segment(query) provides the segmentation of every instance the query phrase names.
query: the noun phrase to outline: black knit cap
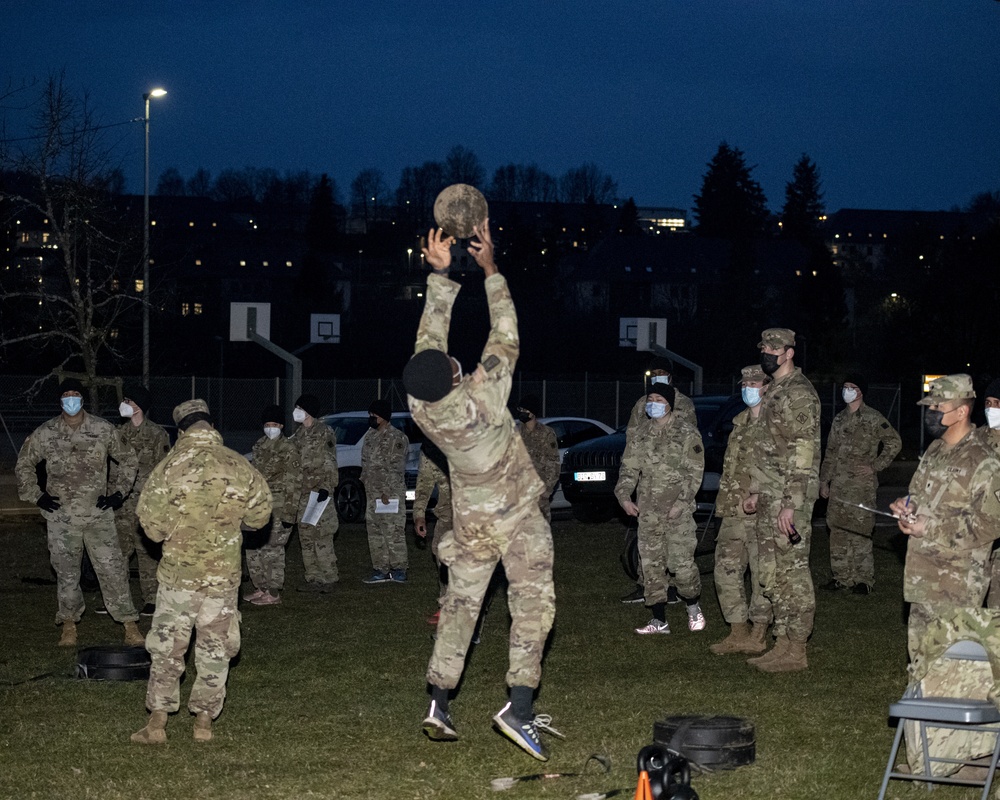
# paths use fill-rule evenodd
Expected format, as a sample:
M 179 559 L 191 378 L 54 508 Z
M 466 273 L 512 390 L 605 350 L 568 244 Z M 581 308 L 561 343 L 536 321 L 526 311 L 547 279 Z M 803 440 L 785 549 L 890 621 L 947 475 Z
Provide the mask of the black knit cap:
M 139 384 L 127 385 L 123 390 L 123 398 L 132 401 L 140 408 L 144 415 L 147 414 L 152 406 L 152 396 L 149 390 L 145 387 Z
M 665 398 L 671 410 L 674 408 L 675 396 L 675 390 L 673 386 L 669 384 L 656 383 L 647 391 L 647 400 L 651 394 L 659 395 Z
M 533 394 L 524 396 L 519 400 L 518 407 L 528 410 L 537 417 L 541 415 L 541 402 L 538 396 Z
M 57 397 L 61 398 L 66 392 L 75 391 L 83 395 L 85 391 L 83 384 L 81 381 L 75 378 L 65 378 L 59 383 Z
M 437 402 L 451 392 L 454 371 L 452 361 L 444 351 L 433 349 L 427 349 L 415 354 L 403 369 L 403 382 L 407 393 L 416 399 L 428 402 Z
M 990 382 L 990 383 L 986 388 L 983 396 L 986 398 L 992 397 L 1000 400 L 1000 378 L 997 378 Z
M 315 418 L 320 415 L 320 403 L 317 397 L 311 394 L 303 394 L 295 401 L 295 405 L 305 411 L 306 413 Z
M 661 356 L 654 356 L 650 361 L 647 367 L 648 371 L 662 370 L 672 374 L 674 369 L 672 361 L 668 358 Z
M 262 410 L 260 420 L 262 424 L 272 423 L 285 424 L 285 415 L 283 409 L 277 405 L 269 405 Z
M 868 394 L 868 380 L 862 373 L 849 373 L 844 376 L 843 383 L 852 383 L 858 387 L 862 395 Z
M 385 420 L 390 420 L 392 415 L 391 403 L 388 398 L 381 398 L 373 401 L 368 408 L 369 413 L 374 414 Z

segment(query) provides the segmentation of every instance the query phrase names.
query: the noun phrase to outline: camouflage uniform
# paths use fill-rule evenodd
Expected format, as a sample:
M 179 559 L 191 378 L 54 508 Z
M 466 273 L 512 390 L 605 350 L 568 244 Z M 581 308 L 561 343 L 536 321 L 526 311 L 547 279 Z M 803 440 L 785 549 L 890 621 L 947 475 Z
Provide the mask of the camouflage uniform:
M 298 449 L 287 437 L 280 435 L 274 439 L 263 436 L 252 446 L 253 464 L 264 477 L 272 493 L 274 510 L 268 540 L 258 548 L 251 548 L 246 551 L 247 565 L 251 581 L 255 588 L 273 593 L 279 592 L 284 588 L 285 568 L 285 549 L 298 513 L 299 492 L 302 480 Z
M 639 554 L 644 567 L 646 606 L 667 602 L 668 573 L 680 596 L 691 603 L 698 598 L 701 590 L 700 575 L 693 558 L 696 546 L 695 497 L 704 472 L 704 453 L 700 432 L 683 419 L 670 414 L 665 423 L 657 424 L 651 420 L 642 421 L 632 436 L 628 437 L 615 494 L 620 503 L 630 500 L 634 489 L 639 510 L 638 527 Z
M 134 449 L 137 455 L 138 465 L 136 480 L 122 507 L 115 512 L 115 524 L 119 543 L 127 566 L 133 551 L 136 555 L 139 572 L 140 587 L 143 604 L 154 604 L 157 591 L 156 573 L 158 562 L 158 553 L 151 552 L 152 544 L 141 532 L 136 514 L 136 508 L 139 496 L 151 471 L 170 449 L 169 436 L 164 429 L 144 416 L 138 427 L 128 420 L 119 427 L 122 439 Z
M 993 609 L 1000 608 L 1000 549 L 995 541 L 991 557 L 991 575 L 990 586 L 987 597 L 987 607 Z M 984 442 L 996 453 L 1000 456 L 1000 429 L 995 429 L 985 426 L 975 430 L 982 437 Z
M 550 527 L 538 508 L 537 499 L 544 489 L 507 408 L 519 346 L 516 312 L 504 277 L 497 273 L 484 279 L 492 328 L 478 368 L 442 399 L 433 403 L 407 396 L 414 420 L 447 457 L 453 497 L 454 537 L 439 546 L 439 555 L 449 570 L 449 585 L 441 611 L 437 637 L 427 673 L 428 683 L 446 690 L 457 686 L 484 595 L 498 561 L 502 561 L 509 581 L 509 602 L 512 619 L 507 680 L 509 686 L 536 687 L 540 684 L 543 649 L 554 619 L 553 550 Z M 428 275 L 426 304 L 417 334 L 416 353 L 430 348 L 446 352 L 452 306 L 461 286 L 447 277 Z
M 334 500 L 335 490 L 339 481 L 336 452 L 336 435 L 327 424 L 315 418 L 311 426 L 300 425 L 289 439 L 299 450 L 302 478 L 298 509 L 298 530 L 306 579 L 307 583 L 326 585 L 336 583 L 339 579 L 337 560 L 334 547 L 334 537 L 340 527 Z M 325 488 L 330 494 L 331 501 L 315 526 L 303 524 L 300 519 L 307 508 L 310 492 Z
M 56 573 L 58 605 L 56 623 L 79 622 L 86 607 L 80 585 L 82 555 L 85 546 L 98 577 L 105 606 L 113 619 L 119 622 L 135 622 L 138 618 L 129 590 L 127 566 L 117 539 L 113 510 L 96 508 L 98 497 L 120 492 L 126 496 L 135 481 L 137 466 L 135 451 L 123 441 L 118 428 L 101 418 L 80 410 L 83 419 L 78 427 L 72 427 L 60 416 L 46 422 L 29 435 L 19 453 L 15 469 L 20 500 L 35 503 L 44 493 L 38 485 L 37 465 L 44 460 L 47 474 L 46 492 L 58 500 L 61 505 L 55 512 L 41 511 L 47 525 L 48 546 L 52 567 Z
M 367 499 L 366 524 L 373 570 L 387 573 L 391 570 L 406 570 L 408 566 L 407 546 L 405 536 L 406 512 L 405 505 L 405 468 L 409 444 L 408 438 L 390 423 L 382 430 L 368 430 L 364 437 L 361 458 L 361 480 L 364 485 Z M 390 500 L 397 499 L 399 505 L 397 513 L 376 513 L 376 499 L 380 499 L 384 493 Z
M 748 407 L 733 418 L 733 429 L 728 440 L 714 514 L 722 519 L 716 545 L 714 575 L 719 602 L 726 622 L 730 624 L 752 622 L 756 625 L 769 626 L 773 617 L 770 601 L 765 597 L 760 581 L 760 569 L 756 533 L 756 514 L 747 515 L 742 508 L 743 500 L 759 489 L 752 482 L 752 465 L 757 453 L 757 444 L 761 426 Z M 749 566 L 751 577 L 751 599 L 748 606 L 745 584 L 745 573 Z
M 439 565 L 439 604 L 443 601 L 447 584 L 440 566 L 441 562 L 439 550 L 442 542 L 448 541 L 452 536 L 453 525 L 451 491 L 449 479 L 440 466 L 424 452 L 427 448 L 425 444 L 421 449 L 412 515 L 414 519 L 426 518 L 428 505 L 436 485 L 438 493 L 437 500 L 434 510 L 436 521 L 431 540 L 431 550 L 435 563 Z
M 159 588 L 152 626 L 145 643 L 152 660 L 145 704 L 150 711 L 176 712 L 180 704 L 180 681 L 193 628 L 197 633 L 194 657 L 197 673 L 187 706 L 193 713 L 206 712 L 214 719 L 222 712 L 230 660 L 240 649 L 240 617 L 237 607 L 241 570 L 241 523 L 251 528 L 264 527 L 272 511 L 272 495 L 263 476 L 240 455 L 223 446 L 220 433 L 199 423 L 180 434 L 172 451 L 152 472 L 139 499 L 137 512 L 147 536 L 164 544 L 158 572 Z M 186 401 L 180 409 L 200 401 Z
M 861 503 L 874 508 L 878 483 L 877 473 L 889 465 L 901 449 L 900 436 L 881 413 L 863 403 L 855 413 L 847 407 L 837 414 L 833 421 L 825 455 L 820 472 L 820 484 L 831 484 L 826 518 L 830 533 L 830 560 L 834 579 L 845 586 L 849 587 L 862 583 L 874 587 L 874 564 L 873 547 L 874 515 L 862 509 L 850 506 L 844 503 Z M 862 468 L 871 468 L 871 474 Z
M 539 507 L 546 520 L 551 522 L 551 496 L 559 480 L 560 462 L 557 438 L 553 429 L 538 422 L 532 432 L 523 423 L 520 427 L 520 433 L 532 462 L 545 488 L 539 499 Z
M 764 595 L 772 602 L 775 623 L 774 636 L 785 636 L 796 642 L 805 643 L 812 632 L 815 612 L 815 593 L 809 566 L 812 509 L 818 494 L 818 475 L 821 449 L 820 438 L 820 402 L 815 389 L 797 366 L 791 373 L 771 382 L 761 402 L 759 437 L 757 441 L 759 457 L 754 464 L 753 478 L 760 489 L 755 526 Z M 802 539 L 795 546 L 777 527 L 778 514 L 785 508 L 794 509 L 793 523 Z

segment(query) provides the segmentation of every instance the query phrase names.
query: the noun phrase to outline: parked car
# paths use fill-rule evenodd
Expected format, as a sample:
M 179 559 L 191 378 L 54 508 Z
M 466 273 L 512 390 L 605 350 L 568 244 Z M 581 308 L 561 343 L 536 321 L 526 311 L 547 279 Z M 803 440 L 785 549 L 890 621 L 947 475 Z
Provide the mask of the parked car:
M 560 481 L 565 497 L 572 506 L 574 516 L 583 521 L 606 521 L 620 512 L 620 507 L 614 495 L 625 445 L 625 425 L 612 434 L 588 441 L 570 448 L 563 457 Z M 718 395 L 693 397 L 698 427 L 702 435 L 705 451 L 705 473 L 697 497 L 697 513 L 703 517 L 713 514 L 726 446 L 733 427 L 733 417 L 745 407 L 739 394 L 730 396 Z
M 569 448 L 581 443 L 605 436 L 614 432 L 614 428 L 596 420 L 577 417 L 544 417 L 538 421 L 554 429 L 559 449 L 560 463 Z M 557 484 L 550 499 L 550 506 L 553 511 L 570 509 L 572 504 L 565 498 L 561 480 Z

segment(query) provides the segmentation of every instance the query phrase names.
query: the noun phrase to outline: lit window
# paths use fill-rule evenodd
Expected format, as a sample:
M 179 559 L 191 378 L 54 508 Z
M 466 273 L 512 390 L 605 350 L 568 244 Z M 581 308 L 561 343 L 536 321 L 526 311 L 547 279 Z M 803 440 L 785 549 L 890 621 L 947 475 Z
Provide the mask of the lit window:
M 181 303 L 181 312 L 182 316 L 188 316 L 190 312 L 190 307 L 188 303 Z
M 292 261 L 286 261 L 286 267 L 291 267 L 292 265 Z
M 197 266 L 201 266 L 202 264 L 202 263 L 201 259 L 196 259 L 195 261 L 195 265 Z
M 217 227 L 217 223 L 215 222 L 213 222 L 212 225 L 212 227 Z
M 46 232 L 42 232 L 42 242 L 44 243 L 48 243 L 50 237 L 50 233 Z M 943 240 L 943 235 L 942 238 Z
M 267 261 L 263 261 L 262 264 L 264 267 L 268 267 L 269 266 L 269 262 Z
M 795 276 L 801 276 L 801 272 L 800 270 L 796 270 L 795 274 L 797 275 Z
M 155 220 L 152 220 L 150 223 L 151 226 L 155 226 L 157 224 Z
M 194 303 L 194 315 L 201 315 L 203 312 L 203 307 L 201 303 Z
M 195 223 L 193 221 L 189 221 L 189 227 L 194 227 Z
M 30 242 L 30 234 L 25 231 L 21 233 L 21 242 L 26 244 L 26 243 Z
M 112 328 L 109 332 L 109 337 L 113 340 L 118 338 L 119 332 L 118 328 Z
M 135 293 L 142 293 L 144 290 L 144 279 L 135 279 Z
M 812 276 L 815 277 L 817 276 L 817 271 L 815 270 L 812 271 Z
M 240 264 L 241 267 L 245 267 L 247 263 L 245 260 L 240 260 L 239 264 Z
M 113 278 L 111 284 L 111 289 L 115 292 L 119 291 L 120 286 L 118 278 Z

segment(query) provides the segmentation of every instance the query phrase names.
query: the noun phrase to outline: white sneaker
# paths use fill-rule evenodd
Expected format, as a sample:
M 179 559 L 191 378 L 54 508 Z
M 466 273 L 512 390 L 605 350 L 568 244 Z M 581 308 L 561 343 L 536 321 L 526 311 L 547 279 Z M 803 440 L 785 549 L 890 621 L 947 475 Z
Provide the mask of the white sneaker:
M 668 623 L 664 621 L 660 621 L 654 618 L 649 621 L 646 625 L 635 629 L 636 633 L 641 635 L 654 634 L 670 634 L 670 628 Z
M 704 614 L 699 607 L 696 612 L 693 613 L 689 612 L 689 619 L 688 624 L 690 632 L 698 632 L 703 631 L 706 627 L 707 623 Z

